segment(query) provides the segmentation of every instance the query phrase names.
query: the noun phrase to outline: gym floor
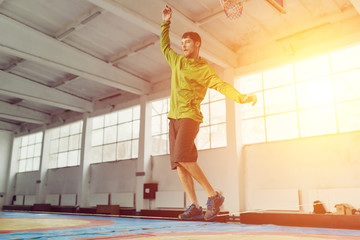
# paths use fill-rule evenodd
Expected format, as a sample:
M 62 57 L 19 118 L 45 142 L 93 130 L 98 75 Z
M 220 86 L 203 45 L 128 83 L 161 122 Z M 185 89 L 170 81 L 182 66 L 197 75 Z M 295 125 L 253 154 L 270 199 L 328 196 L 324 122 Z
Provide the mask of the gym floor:
M 54 240 L 75 239 L 128 239 L 161 240 L 174 239 L 211 240 L 215 239 L 228 240 L 236 239 L 245 240 L 322 240 L 326 239 L 340 240 L 360 239 L 360 230 L 331 229 L 319 228 L 286 227 L 271 225 L 259 225 L 237 224 L 213 222 L 168 220 L 158 219 L 147 219 L 120 217 L 77 215 L 18 212 L 0 212 L 0 239 L 50 239 Z

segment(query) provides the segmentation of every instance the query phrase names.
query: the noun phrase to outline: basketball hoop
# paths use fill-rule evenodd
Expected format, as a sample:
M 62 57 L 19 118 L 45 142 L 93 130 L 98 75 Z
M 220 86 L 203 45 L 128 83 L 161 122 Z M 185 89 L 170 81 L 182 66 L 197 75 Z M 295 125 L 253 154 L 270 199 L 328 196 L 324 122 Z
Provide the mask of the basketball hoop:
M 221 5 L 227 17 L 232 20 L 236 20 L 237 19 L 242 15 L 243 5 L 244 0 L 220 0 Z

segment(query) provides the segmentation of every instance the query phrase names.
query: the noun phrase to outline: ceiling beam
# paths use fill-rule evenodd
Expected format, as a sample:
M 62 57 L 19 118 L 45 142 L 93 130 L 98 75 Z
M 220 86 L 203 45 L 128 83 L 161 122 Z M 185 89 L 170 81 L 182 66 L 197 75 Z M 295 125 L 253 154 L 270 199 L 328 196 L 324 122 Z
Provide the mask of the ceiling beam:
M 1 34 L 0 43 L 0 51 L 12 55 L 63 71 L 91 80 L 99 82 L 106 85 L 121 89 L 138 95 L 145 94 L 150 92 L 150 83 L 138 77 L 117 68 L 101 60 L 57 40 L 14 20 L 4 15 L 0 15 L 0 30 Z
M 195 23 L 174 8 L 173 9 L 173 23 L 170 32 L 170 36 L 173 44 L 180 46 L 181 40 L 181 34 L 183 33 L 183 29 L 187 29 L 189 31 L 197 31 L 204 40 L 200 52 L 203 57 L 225 68 L 232 67 L 236 67 L 237 57 L 233 51 L 216 39 L 209 33 L 201 28 Z M 132 23 L 158 36 L 160 35 L 160 27 L 161 21 L 150 19 L 145 15 L 132 10 L 122 5 L 118 2 L 111 0 L 87 0 L 90 2 Z M 147 8 L 146 4 L 152 4 L 151 8 L 153 9 L 157 6 L 159 15 L 159 17 L 166 3 L 165 1 L 156 2 L 148 1 L 143 1 L 143 8 Z
M 350 1 L 358 13 L 360 14 L 360 0 L 350 0 Z
M 61 41 L 62 41 L 66 38 L 72 33 L 82 28 L 83 27 L 89 22 L 101 14 L 102 14 L 102 9 L 100 8 L 96 7 L 92 9 L 87 13 L 80 17 L 75 21 L 74 21 L 56 34 L 56 38 Z
M 19 132 L 20 128 L 21 127 L 15 124 L 10 123 L 3 121 L 0 120 L 0 130 L 15 132 Z
M 91 102 L 85 100 L 52 88 L 43 85 L 26 79 L 0 70 L 0 93 L 9 96 L 19 98 L 43 104 L 61 108 L 78 112 L 92 112 L 93 106 Z
M 0 101 L 0 117 L 6 119 L 23 122 L 39 124 L 46 124 L 51 122 L 51 117 L 47 114 L 46 114 L 26 108 L 20 106 L 14 105 Z

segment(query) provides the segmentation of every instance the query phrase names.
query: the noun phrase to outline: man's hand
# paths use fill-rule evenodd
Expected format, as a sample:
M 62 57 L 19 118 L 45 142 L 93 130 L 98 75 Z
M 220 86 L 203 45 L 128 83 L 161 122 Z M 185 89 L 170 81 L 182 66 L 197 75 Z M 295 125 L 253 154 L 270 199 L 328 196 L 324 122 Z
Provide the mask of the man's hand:
M 252 94 L 246 94 L 245 98 L 244 96 L 244 101 L 245 103 L 249 103 L 252 102 L 252 106 L 254 106 L 257 102 L 257 97 L 256 95 L 251 93 Z
M 172 16 L 172 11 L 171 6 L 170 8 L 167 4 L 162 12 L 162 17 L 163 21 L 170 21 Z

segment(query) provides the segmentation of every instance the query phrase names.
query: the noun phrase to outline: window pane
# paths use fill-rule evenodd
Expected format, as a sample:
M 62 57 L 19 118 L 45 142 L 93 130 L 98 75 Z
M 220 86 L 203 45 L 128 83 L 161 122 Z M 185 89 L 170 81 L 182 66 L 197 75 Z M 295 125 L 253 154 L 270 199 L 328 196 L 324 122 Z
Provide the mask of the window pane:
M 49 160 L 49 168 L 57 168 L 57 166 L 58 154 L 51 154 Z
M 35 135 L 35 142 L 38 143 L 42 143 L 42 138 L 43 134 L 44 133 L 40 132 L 36 134 Z
M 156 115 L 158 116 L 153 116 L 152 119 L 152 135 L 156 135 L 161 133 L 161 115 Z
M 64 138 L 60 138 L 59 143 L 59 152 L 61 152 L 68 151 L 69 143 L 69 137 L 62 137 Z
M 18 172 L 24 172 L 26 168 L 26 160 L 21 160 L 17 163 L 19 164 L 18 167 Z
M 342 132 L 355 131 L 360 130 L 360 100 L 349 102 L 338 104 L 337 103 L 337 108 L 339 127 L 339 131 Z
M 128 141 L 124 142 L 118 143 L 117 148 L 117 159 L 121 160 L 126 159 L 131 159 L 131 155 L 132 151 L 131 146 L 131 141 Z
M 160 100 L 152 102 L 152 116 L 157 115 L 168 112 L 168 99 L 163 99 L 161 100 Z
M 113 161 L 116 160 L 116 143 L 114 144 L 104 145 L 103 148 L 103 162 L 109 161 Z
M 114 113 L 110 113 L 106 115 L 105 116 L 104 125 L 105 127 L 110 126 L 116 125 L 117 123 L 117 115 L 118 113 L 116 112 L 112 112 Z
M 359 99 L 360 97 L 360 70 L 352 70 L 354 71 L 350 71 L 334 75 L 334 84 L 336 100 L 337 102 L 342 101 L 348 100 Z
M 34 151 L 34 155 L 32 156 L 41 156 L 41 145 L 42 147 L 41 143 L 39 143 L 35 145 Z
M 118 123 L 123 123 L 128 122 L 132 120 L 132 116 L 133 110 L 132 108 L 127 108 L 129 109 L 125 109 L 118 112 L 118 116 L 119 118 Z
M 58 158 L 58 166 L 59 168 L 64 167 L 68 166 L 67 165 L 67 158 L 68 152 L 64 152 L 66 153 L 59 153 Z
M 333 71 L 336 72 L 352 69 L 360 67 L 360 45 L 354 47 L 343 50 L 330 54 L 332 67 Z
M 227 145 L 227 141 L 226 136 L 227 136 L 226 131 L 226 124 L 219 124 L 211 126 L 211 147 L 214 148 L 220 147 L 224 147 Z
M 27 148 L 29 147 L 23 147 L 21 148 L 20 159 L 25 159 L 27 156 Z
M 132 139 L 134 139 L 139 138 L 140 126 L 140 120 L 136 120 L 138 121 L 133 121 L 132 126 Z
M 21 139 L 21 146 L 27 146 L 28 144 L 28 136 L 23 136 Z
M 79 159 L 80 151 L 76 150 L 77 151 L 70 151 L 68 157 L 69 157 L 68 162 L 68 166 L 75 166 L 79 164 L 79 160 L 78 162 Z
M 32 166 L 33 168 L 32 162 L 33 164 L 32 159 L 26 159 L 26 164 L 25 171 L 31 171 L 33 170 Z
M 104 130 L 104 144 L 112 143 L 116 142 L 117 132 L 117 126 L 115 125 L 116 126 L 106 127 Z
M 333 103 L 333 91 L 332 86 L 331 77 L 326 77 L 318 79 L 304 82 L 300 83 L 297 84 L 297 88 L 298 100 L 299 108 L 303 108 Z
M 40 157 L 34 157 L 33 159 L 33 163 L 32 170 L 34 171 L 38 171 L 40 168 Z
M 70 129 L 69 125 L 64 126 L 60 127 L 60 137 L 64 137 L 69 136 L 70 130 Z
M 204 104 L 205 103 L 209 103 L 210 101 L 210 90 L 212 89 L 208 89 L 204 98 L 202 102 Z
M 256 119 L 243 120 L 241 124 L 241 129 L 243 144 L 247 144 L 265 142 L 265 125 L 264 118 L 254 118 Z
M 92 120 L 92 129 L 96 129 L 101 128 L 104 126 L 104 116 L 97 116 L 99 117 L 94 117 Z
M 81 133 L 82 122 L 76 122 L 70 125 L 70 134 L 72 135 Z
M 321 77 L 327 75 L 329 75 L 331 72 L 328 55 L 324 55 L 326 56 L 321 56 L 297 63 L 295 63 L 295 67 L 296 81 L 301 81 L 314 78 Z
M 78 135 L 73 135 L 69 137 L 69 150 L 73 150 L 81 148 L 80 147 L 80 135 L 76 134 Z
M 203 104 L 200 106 L 201 112 L 203 116 L 203 122 L 201 124 L 202 126 L 206 126 L 210 124 L 210 116 L 210 112 L 209 107 L 210 109 L 210 105 L 209 103 L 207 104 Z
M 102 128 L 94 131 L 92 131 L 92 146 L 97 146 L 103 144 L 103 132 L 104 130 Z
M 31 145 L 35 143 L 35 136 L 36 135 L 32 134 L 28 136 L 28 145 Z
M 161 117 L 161 133 L 168 133 L 169 129 L 168 131 L 169 125 L 169 121 L 167 117 L 167 114 L 162 114 Z
M 34 156 L 34 150 L 35 146 L 33 145 L 31 145 L 27 147 L 27 156 L 25 157 L 29 158 Z
M 132 146 L 132 158 L 138 158 L 139 141 L 140 140 L 133 140 L 131 144 Z
M 267 114 L 271 114 L 284 112 L 291 111 L 296 109 L 296 102 L 295 87 L 294 85 L 290 85 L 288 86 L 280 87 L 275 89 L 267 90 L 264 92 L 265 98 L 265 113 Z
M 300 133 L 302 137 L 306 137 L 327 134 L 336 133 L 337 131 L 335 113 L 333 105 L 329 106 L 315 108 L 299 111 Z
M 210 127 L 201 127 L 199 130 L 199 132 L 196 139 L 196 145 L 198 150 L 207 149 L 211 148 L 210 147 Z
M 57 129 L 52 129 L 51 132 L 51 139 L 55 139 L 60 137 L 60 128 L 55 128 Z
M 59 148 L 59 140 L 57 139 L 55 140 L 51 140 L 50 145 L 50 153 L 57 153 Z
M 140 119 L 140 106 L 135 106 L 137 107 L 133 107 L 133 120 L 136 120 Z
M 269 141 L 273 141 L 280 140 L 297 138 L 299 137 L 298 126 L 297 113 L 295 112 L 291 112 L 289 113 L 279 114 L 271 116 L 266 117 L 266 121 L 267 139 Z
M 267 71 L 263 73 L 264 83 L 264 89 L 267 89 L 284 85 L 290 84 L 294 82 L 294 80 L 293 65 L 287 65 L 282 67 Z
M 118 126 L 118 139 L 116 140 L 121 141 L 130 140 L 132 135 L 132 124 L 130 121 L 129 123 L 125 123 Z
M 208 91 L 210 94 L 210 101 L 215 101 L 225 99 L 225 96 L 219 92 L 213 89 L 209 89 Z
M 256 92 L 262 90 L 262 75 L 261 73 L 257 73 L 252 75 L 241 77 L 237 80 L 239 84 L 239 89 L 241 93 L 247 93 Z
M 102 156 L 103 146 L 100 146 L 96 147 L 92 147 L 91 150 L 91 163 L 97 163 L 102 162 Z
M 243 119 L 256 117 L 263 116 L 264 114 L 263 97 L 263 93 L 261 92 L 257 93 L 255 93 L 257 97 L 257 102 L 253 107 L 252 104 L 242 104 L 240 105 L 241 117 Z
M 220 100 L 222 101 L 211 102 L 210 105 L 210 118 L 211 124 L 221 123 L 226 122 L 226 107 L 225 100 Z
M 168 150 L 168 135 L 166 134 L 162 135 L 154 136 L 152 138 L 152 155 L 159 155 L 166 154 L 168 153 L 167 148 Z

